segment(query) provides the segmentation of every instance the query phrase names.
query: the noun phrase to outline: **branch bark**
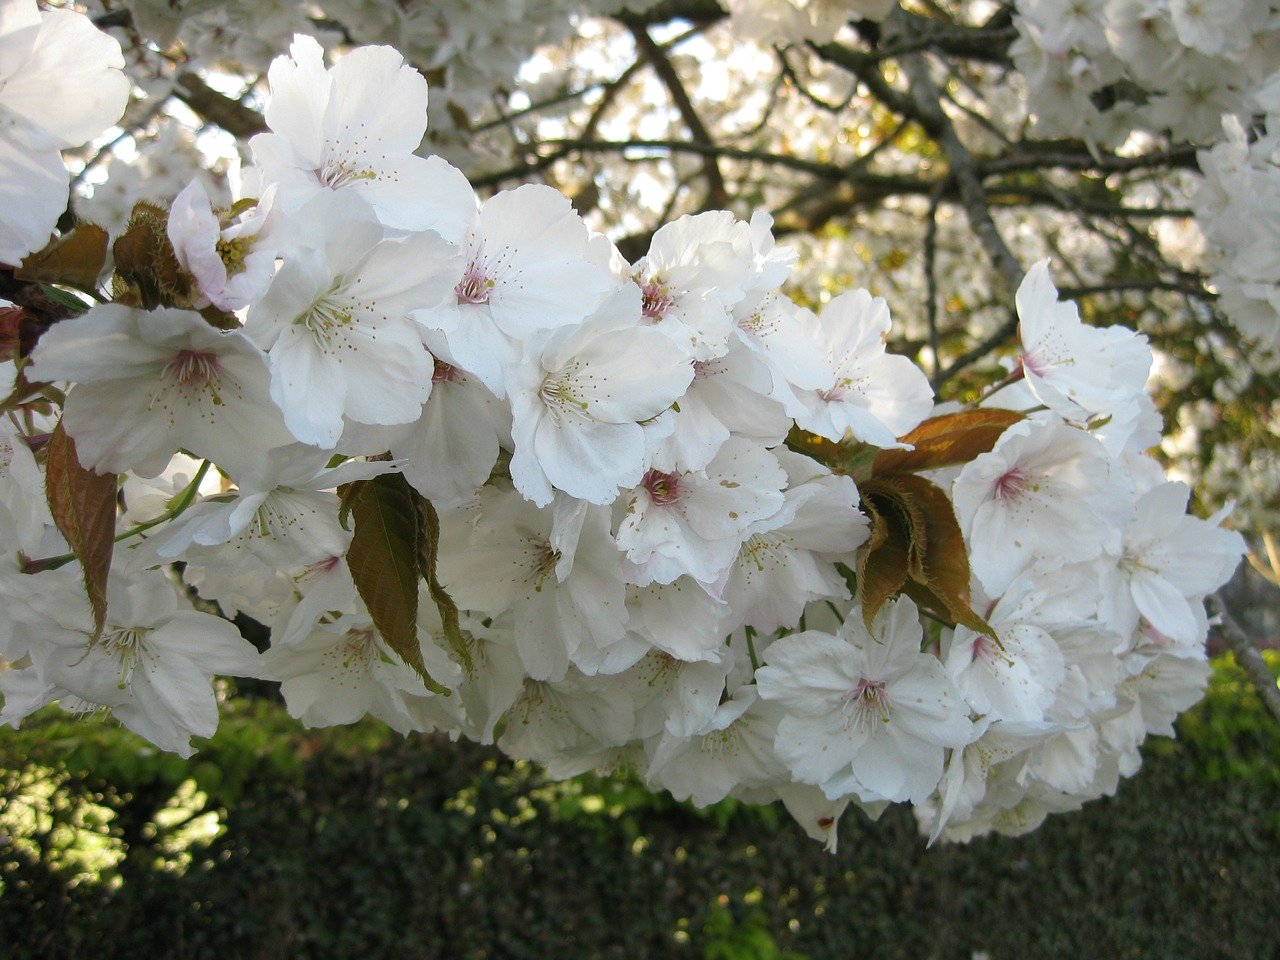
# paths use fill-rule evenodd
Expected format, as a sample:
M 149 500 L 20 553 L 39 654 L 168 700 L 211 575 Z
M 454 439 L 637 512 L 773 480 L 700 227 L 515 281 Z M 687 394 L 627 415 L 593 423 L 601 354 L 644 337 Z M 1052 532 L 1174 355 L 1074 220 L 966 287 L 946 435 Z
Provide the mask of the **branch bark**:
M 1218 629 L 1221 636 L 1233 654 L 1237 663 L 1245 672 L 1261 699 L 1278 723 L 1280 723 L 1280 687 L 1270 671 L 1258 647 L 1230 615 L 1221 596 L 1215 592 L 1206 599 L 1210 614 L 1219 620 Z

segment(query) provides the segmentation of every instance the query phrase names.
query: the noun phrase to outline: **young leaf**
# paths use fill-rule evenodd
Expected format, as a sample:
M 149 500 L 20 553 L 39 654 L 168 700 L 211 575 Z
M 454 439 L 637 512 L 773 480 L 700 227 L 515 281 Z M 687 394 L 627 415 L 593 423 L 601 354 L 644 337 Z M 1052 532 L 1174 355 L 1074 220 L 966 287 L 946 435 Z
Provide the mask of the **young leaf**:
M 112 247 L 115 263 L 113 292 L 117 301 L 151 310 L 161 306 L 174 307 L 190 307 L 196 288 L 194 278 L 181 267 L 166 232 L 167 213 L 163 208 L 141 200 L 135 206 L 125 232 L 116 239 Z
M 899 592 L 905 592 L 920 605 L 951 621 L 990 634 L 992 629 L 971 609 L 969 588 L 970 572 L 964 540 L 949 499 L 938 486 L 917 475 L 906 473 L 869 479 L 861 487 L 863 503 L 873 521 L 872 537 L 860 556 L 859 597 L 866 623 L 870 626 L 883 603 Z
M 74 441 L 65 431 L 60 420 L 46 448 L 46 495 L 54 521 L 82 566 L 85 589 L 93 611 L 95 642 L 101 632 L 107 611 L 107 584 L 113 551 L 117 509 L 117 477 L 113 474 L 99 474 L 82 466 L 77 457 Z
M 445 635 L 454 651 L 459 655 L 468 674 L 473 673 L 473 665 L 467 637 L 461 629 L 459 621 L 459 612 L 456 604 L 439 581 L 437 573 L 437 560 L 439 549 L 440 527 L 438 515 L 430 501 L 415 492 L 418 508 L 418 560 L 420 573 L 427 585 L 440 617 Z
M 450 692 L 429 675 L 423 662 L 418 636 L 418 516 L 415 492 L 400 473 L 394 473 L 354 482 L 343 491 L 343 516 L 353 523 L 353 536 L 347 555 L 348 565 L 357 589 L 382 637 L 398 656 L 417 673 L 431 692 L 446 694 Z
M 904 474 L 894 478 L 899 487 L 911 500 L 924 522 L 924 531 L 920 540 L 925 546 L 919 559 L 922 576 L 913 577 L 936 602 L 927 605 L 951 620 L 985 634 L 994 635 L 989 625 L 971 609 L 970 583 L 971 577 L 966 546 L 950 500 L 939 487 L 925 479 L 911 474 Z M 915 599 L 922 599 L 917 593 Z
M 859 483 L 871 474 L 871 465 L 880 449 L 862 442 L 837 443 L 803 430 L 797 426 L 793 426 L 786 440 L 786 445 L 795 452 L 803 454 L 823 464 L 834 472 L 850 476 Z
M 910 550 L 908 522 L 899 505 L 892 497 L 878 495 L 877 491 L 862 489 L 862 504 L 872 522 L 871 537 L 866 547 L 858 555 L 858 596 L 865 621 L 869 629 L 881 607 L 891 598 L 899 593 L 906 582 Z
M 59 284 L 88 292 L 96 291 L 98 278 L 101 274 L 106 260 L 108 235 L 104 229 L 94 224 L 80 224 L 70 233 L 56 239 L 43 249 L 28 255 L 14 274 L 17 279 L 42 283 Z
M 1024 419 L 1020 413 L 1001 409 L 978 409 L 938 416 L 925 421 L 912 431 L 901 438 L 902 442 L 912 445 L 913 449 L 903 450 L 896 449 L 879 451 L 874 460 L 873 473 L 877 476 L 927 470 L 968 463 L 979 455 L 990 451 L 1006 428 Z

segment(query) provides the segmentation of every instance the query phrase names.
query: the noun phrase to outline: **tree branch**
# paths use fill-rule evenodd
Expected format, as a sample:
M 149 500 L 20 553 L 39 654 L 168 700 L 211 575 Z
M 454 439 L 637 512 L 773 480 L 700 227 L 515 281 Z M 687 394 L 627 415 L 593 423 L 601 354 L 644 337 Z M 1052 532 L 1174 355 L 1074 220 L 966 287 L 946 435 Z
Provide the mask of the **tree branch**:
M 1210 614 L 1219 620 L 1218 632 L 1234 655 L 1237 664 L 1243 669 L 1271 714 L 1280 722 L 1280 690 L 1257 646 L 1230 615 L 1220 594 L 1214 592 L 1206 600 Z
M 667 88 L 678 111 L 694 142 L 713 147 L 715 142 L 702 121 L 687 93 L 679 76 L 663 48 L 653 40 L 643 26 L 628 24 L 641 56 L 649 63 Z M 728 195 L 715 153 L 709 152 L 704 155 L 703 171 L 707 182 L 707 195 L 704 209 L 721 209 L 728 205 Z
M 262 115 L 241 103 L 210 88 L 201 77 L 191 72 L 182 72 L 177 79 L 174 95 L 203 119 L 220 127 L 240 139 L 245 139 L 269 129 Z

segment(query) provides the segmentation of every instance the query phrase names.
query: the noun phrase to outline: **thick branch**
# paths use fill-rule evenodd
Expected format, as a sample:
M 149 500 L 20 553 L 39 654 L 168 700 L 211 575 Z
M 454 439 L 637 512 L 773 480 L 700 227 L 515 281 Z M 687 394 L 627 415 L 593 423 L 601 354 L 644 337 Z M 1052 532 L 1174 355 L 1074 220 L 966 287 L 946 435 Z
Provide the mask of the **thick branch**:
M 217 125 L 240 139 L 246 139 L 258 133 L 266 132 L 268 128 L 262 115 L 239 102 L 213 90 L 197 74 L 185 72 L 179 75 L 174 95 L 205 120 Z

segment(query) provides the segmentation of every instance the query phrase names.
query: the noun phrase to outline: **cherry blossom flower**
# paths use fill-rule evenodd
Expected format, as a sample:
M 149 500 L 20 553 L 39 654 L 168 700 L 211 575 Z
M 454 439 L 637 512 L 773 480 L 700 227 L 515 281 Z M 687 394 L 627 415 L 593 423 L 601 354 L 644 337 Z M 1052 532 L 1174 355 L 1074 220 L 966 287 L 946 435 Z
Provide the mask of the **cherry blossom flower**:
M 731 437 L 704 471 L 666 472 L 651 468 L 633 492 L 618 531 L 618 544 L 635 567 L 629 579 L 642 586 L 651 582 L 670 583 L 685 574 L 705 583 L 716 581 L 735 559 L 748 526 L 773 515 L 783 506 L 787 476 L 772 453 L 749 441 Z
M 452 294 L 440 306 L 415 314 L 417 320 L 443 334 L 452 363 L 475 376 L 498 397 L 506 395 L 502 368 L 521 359 L 523 344 L 537 331 L 573 325 L 584 319 L 617 283 L 604 262 L 605 247 L 597 258 L 587 228 L 563 194 L 545 185 L 530 184 L 489 197 L 474 219 L 464 241 L 467 265 Z
M 493 617 L 508 611 L 514 616 L 514 639 L 527 675 L 537 679 L 563 679 L 571 662 L 622 641 L 627 614 L 619 554 L 609 531 L 609 511 L 559 498 L 556 510 L 540 510 L 514 492 L 487 487 L 480 494 L 480 516 L 463 529 L 457 515 L 443 529 L 440 577 L 460 607 Z
M 819 785 L 831 800 L 852 794 L 864 800 L 922 800 L 934 790 L 942 776 L 946 749 L 962 749 L 973 736 L 967 708 L 937 658 L 920 652 L 921 627 L 916 607 L 905 597 L 885 605 L 869 633 L 855 610 L 836 636 L 814 631 L 792 634 L 775 641 L 766 652 L 766 665 L 755 674 L 761 696 L 780 705 L 786 714 L 779 723 L 775 749 L 799 781 Z
M 253 213 L 238 222 L 223 224 L 214 210 L 202 182 L 196 178 L 181 191 L 171 204 L 167 224 L 167 233 L 179 263 L 195 277 L 203 299 L 194 306 L 201 307 L 211 304 L 228 311 L 240 310 L 258 299 L 270 284 L 275 272 L 276 252 L 269 243 L 258 243 L 259 234 L 267 232 L 274 192 L 271 188 L 253 207 Z
M 953 484 L 953 501 L 963 534 L 970 547 L 972 569 L 990 595 L 999 596 L 1035 558 L 1051 558 L 1057 565 L 1096 558 L 1104 551 L 1118 552 L 1120 531 L 1133 515 L 1134 492 L 1121 471 L 1113 465 L 1100 444 L 1085 431 L 1064 425 L 1024 421 L 1006 429 L 990 453 L 980 455 L 963 468 Z
M 731 311 L 744 297 L 752 279 L 753 236 L 749 224 L 738 221 L 727 211 L 714 211 L 681 218 L 659 228 L 653 237 L 648 254 L 634 265 L 632 275 L 642 294 L 643 317 L 680 347 L 693 360 L 708 360 L 725 353 L 734 325 Z
M 130 83 L 121 70 L 125 64 L 117 40 L 99 31 L 86 16 L 65 9 L 41 11 L 34 0 L 6 0 L 0 8 L 0 156 L 0 200 L 5 214 L 0 220 L 0 262 L 18 265 L 29 252 L 44 247 L 67 203 L 69 176 L 59 151 L 81 145 L 107 129 L 121 117 L 129 98 Z
M 1247 549 L 1241 534 L 1220 527 L 1221 515 L 1207 521 L 1186 513 L 1190 490 L 1183 483 L 1160 483 L 1139 498 L 1133 523 L 1125 530 L 1124 549 L 1117 568 L 1122 583 L 1127 585 L 1133 607 L 1159 634 L 1158 644 L 1169 648 L 1167 652 L 1198 657 L 1203 656 L 1202 642 L 1207 628 L 1203 612 L 1203 597 L 1225 584 Z
M 1020 337 L 1023 347 L 1020 362 L 1028 384 L 1038 399 L 1063 418 L 1082 421 L 1095 414 L 1108 414 L 1142 395 L 1152 360 L 1146 338 L 1122 327 L 1098 328 L 1083 325 L 1074 304 L 1059 302 L 1044 259 L 1036 263 L 1026 275 L 1016 294 Z
M 858 509 L 859 496 L 852 479 L 835 475 L 807 458 L 780 449 L 773 452 L 789 473 L 790 486 L 784 491 L 784 504 L 775 514 L 748 525 L 736 560 L 718 591 L 738 622 L 766 632 L 795 624 L 807 603 L 822 598 L 848 598 L 848 589 L 832 561 L 857 549 L 868 537 L 868 520 Z
M 823 345 L 833 375 L 821 389 L 796 391 L 805 413 L 796 417 L 796 424 L 811 432 L 837 442 L 849 437 L 883 448 L 900 448 L 898 438 L 918 425 L 933 409 L 932 391 L 922 370 L 905 357 L 885 353 L 884 343 L 891 323 L 887 303 L 864 290 L 855 290 L 832 299 L 818 318 L 810 320 L 810 333 Z
M 251 308 L 244 332 L 268 352 L 272 398 L 283 411 L 286 423 L 298 441 L 332 449 L 343 432 L 343 417 L 370 424 L 401 424 L 417 419 L 430 392 L 435 365 L 411 312 L 438 302 L 449 292 L 461 268 L 458 250 L 432 231 L 412 234 L 400 239 L 384 239 L 382 228 L 352 199 L 322 194 L 295 215 L 295 230 L 309 230 L 312 245 L 289 248 L 268 292 Z
M 525 362 L 509 369 L 508 388 L 512 409 L 513 453 L 510 466 L 512 479 L 522 495 L 542 507 L 550 502 L 555 488 L 591 503 L 612 503 L 620 488 L 638 485 L 645 471 L 646 437 L 641 422 L 658 416 L 679 398 L 695 375 L 687 357 L 663 335 L 639 324 L 639 290 L 626 286 L 609 297 L 584 323 L 545 334 L 531 343 Z
M 106 706 L 125 725 L 162 748 L 189 758 L 194 752 L 189 738 L 212 736 L 217 727 L 217 707 L 211 681 L 214 675 L 259 676 L 259 655 L 231 623 L 220 617 L 181 608 L 173 585 L 158 571 L 131 576 L 117 567 L 109 580 L 107 618 L 101 635 L 95 637 L 92 612 L 78 585 L 79 570 L 69 568 L 28 583 L 18 594 L 0 585 L 10 612 L 26 626 L 31 667 L 0 675 L 0 691 L 5 694 L 0 720 L 16 726 L 21 719 L 50 702 L 77 700 L 89 709 Z
M 288 57 L 275 58 L 268 73 L 272 96 L 263 115 L 272 132 L 255 136 L 250 144 L 265 184 L 277 184 L 280 204 L 292 213 L 322 191 L 350 192 L 369 204 L 383 225 L 408 230 L 436 230 L 452 240 L 458 237 L 470 219 L 475 200 L 466 177 L 441 159 L 414 157 L 426 129 L 427 88 L 424 78 L 390 47 L 359 47 L 325 70 L 323 49 L 313 37 L 296 35 Z
M 262 351 L 240 331 L 219 331 L 194 312 L 165 308 L 149 312 L 109 302 L 55 325 L 42 337 L 34 353 L 31 375 L 42 379 L 75 381 L 64 408 L 64 427 L 76 441 L 80 462 L 98 471 L 120 473 L 129 469 L 150 478 L 165 470 L 175 449 L 183 448 L 235 472 L 262 449 L 292 442 L 279 408 L 270 400 L 268 371 Z

